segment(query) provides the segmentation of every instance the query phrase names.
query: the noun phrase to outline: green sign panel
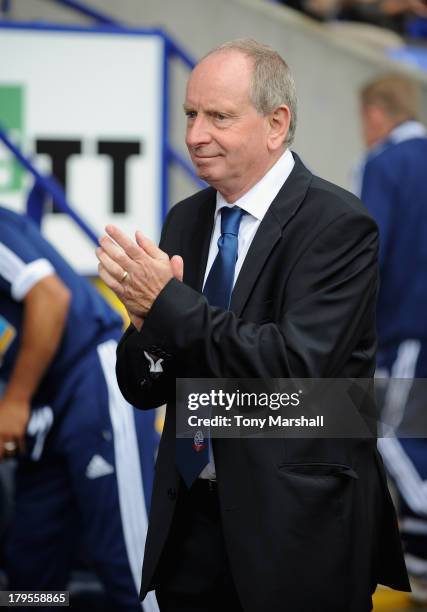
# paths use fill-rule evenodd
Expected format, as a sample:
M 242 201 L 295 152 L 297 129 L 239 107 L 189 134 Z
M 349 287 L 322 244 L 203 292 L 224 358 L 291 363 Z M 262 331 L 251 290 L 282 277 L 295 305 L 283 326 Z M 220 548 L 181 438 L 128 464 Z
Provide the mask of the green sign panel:
M 0 124 L 6 131 L 8 136 L 18 147 L 22 147 L 23 137 L 24 97 L 23 87 L 14 85 L 0 85 Z M 11 152 L 0 142 L 0 193 L 20 191 L 22 189 L 24 172 L 22 167 L 15 159 Z

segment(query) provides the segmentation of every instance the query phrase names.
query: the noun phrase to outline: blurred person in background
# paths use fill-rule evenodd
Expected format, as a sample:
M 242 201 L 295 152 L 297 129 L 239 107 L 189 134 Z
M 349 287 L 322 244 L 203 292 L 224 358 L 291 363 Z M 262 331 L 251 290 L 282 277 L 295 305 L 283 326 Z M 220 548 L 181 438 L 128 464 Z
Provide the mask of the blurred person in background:
M 394 30 L 403 34 L 407 20 L 414 17 L 427 18 L 427 5 L 426 0 L 282 0 L 282 4 L 301 11 L 310 16 L 323 21 L 336 19 L 363 22 Z
M 416 423 L 426 409 L 425 387 L 412 383 L 412 379 L 427 378 L 427 131 L 418 118 L 419 108 L 417 87 L 403 76 L 390 74 L 375 79 L 364 86 L 360 94 L 360 103 L 363 132 L 367 153 L 358 171 L 355 190 L 376 220 L 380 230 L 380 285 L 377 315 L 379 346 L 377 361 L 377 375 L 402 379 L 390 384 L 385 394 L 382 419 L 386 427 L 393 426 L 403 436 L 411 419 Z M 400 524 L 408 570 L 410 574 L 414 597 L 427 604 L 427 440 L 409 437 L 396 437 L 392 434 L 378 441 L 385 463 L 397 486 L 399 494 Z M 416 424 L 409 435 L 416 434 Z
M 0 397 L 0 458 L 18 457 L 15 507 L 12 520 L 6 531 L 5 567 L 11 590 L 65 590 L 76 551 L 76 544 L 83 540 L 89 562 L 104 586 L 109 601 L 117 611 L 126 612 L 141 610 L 138 594 L 141 561 L 146 535 L 146 515 L 140 458 L 143 425 L 119 392 L 114 373 L 116 343 L 122 332 L 122 320 L 87 281 L 75 273 L 40 233 L 35 224 L 27 217 L 0 207 L 0 379 L 3 383 L 3 393 Z M 156 606 L 148 601 L 146 610 L 156 610 Z
M 415 18 L 423 19 L 427 18 L 427 4 L 426 0 L 342 0 L 342 6 L 338 16 L 343 20 L 355 21 L 373 24 L 381 27 L 393 30 L 403 35 L 406 33 L 408 24 Z
M 300 11 L 311 17 L 321 20 L 327 20 L 336 18 L 341 8 L 342 0 L 279 0 L 286 6 Z

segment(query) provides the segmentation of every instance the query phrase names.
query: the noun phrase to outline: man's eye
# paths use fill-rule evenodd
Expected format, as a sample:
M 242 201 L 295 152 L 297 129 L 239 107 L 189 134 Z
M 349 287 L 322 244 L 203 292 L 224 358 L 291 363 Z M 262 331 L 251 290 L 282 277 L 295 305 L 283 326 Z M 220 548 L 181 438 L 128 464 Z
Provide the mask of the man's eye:
M 187 118 L 192 119 L 196 117 L 196 112 L 194 111 L 185 111 L 185 114 Z
M 220 113 L 216 113 L 215 118 L 220 121 L 222 121 L 226 119 L 226 116 Z

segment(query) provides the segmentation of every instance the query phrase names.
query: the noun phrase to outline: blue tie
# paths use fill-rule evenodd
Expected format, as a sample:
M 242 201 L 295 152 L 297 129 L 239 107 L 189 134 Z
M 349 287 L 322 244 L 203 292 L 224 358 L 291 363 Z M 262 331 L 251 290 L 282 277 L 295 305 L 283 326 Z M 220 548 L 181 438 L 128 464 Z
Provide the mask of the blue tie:
M 213 263 L 207 278 L 203 291 L 210 305 L 228 309 L 230 305 L 232 291 L 233 287 L 234 275 L 238 252 L 238 236 L 239 228 L 243 212 L 242 208 L 234 207 L 231 208 L 225 207 L 221 209 L 221 235 L 218 241 L 218 253 Z
M 210 270 L 203 289 L 203 293 L 211 306 L 229 309 L 233 287 L 235 269 L 238 253 L 238 236 L 241 219 L 244 211 L 237 206 L 230 208 L 225 206 L 221 210 L 221 235 L 218 241 L 218 252 Z M 210 437 L 206 440 L 201 432 L 195 432 L 194 438 L 176 438 L 176 459 L 177 467 L 189 489 L 210 460 L 211 451 L 210 446 Z

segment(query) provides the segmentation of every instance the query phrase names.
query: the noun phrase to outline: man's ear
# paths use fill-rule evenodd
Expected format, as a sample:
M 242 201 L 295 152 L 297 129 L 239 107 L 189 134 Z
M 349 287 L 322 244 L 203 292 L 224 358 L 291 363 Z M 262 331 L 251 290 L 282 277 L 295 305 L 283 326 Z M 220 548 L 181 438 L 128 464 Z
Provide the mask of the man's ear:
M 269 129 L 268 144 L 270 151 L 276 151 L 282 147 L 288 133 L 291 119 L 291 113 L 289 107 L 285 105 L 281 105 L 271 112 L 268 117 L 269 123 Z

